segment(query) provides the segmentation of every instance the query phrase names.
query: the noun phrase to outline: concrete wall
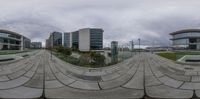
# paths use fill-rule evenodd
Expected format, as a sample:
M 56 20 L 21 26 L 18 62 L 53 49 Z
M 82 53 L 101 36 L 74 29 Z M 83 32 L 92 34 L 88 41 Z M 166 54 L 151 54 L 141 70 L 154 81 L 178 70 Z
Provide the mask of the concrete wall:
M 86 29 L 80 29 L 79 32 L 79 50 L 82 51 L 89 51 L 90 49 L 90 29 L 88 28 L 84 28 Z

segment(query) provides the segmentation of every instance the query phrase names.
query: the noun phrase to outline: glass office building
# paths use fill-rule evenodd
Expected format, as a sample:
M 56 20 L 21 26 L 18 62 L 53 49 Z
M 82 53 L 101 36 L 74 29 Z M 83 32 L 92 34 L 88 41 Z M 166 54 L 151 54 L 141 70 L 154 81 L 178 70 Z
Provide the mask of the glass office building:
M 64 47 L 66 48 L 70 48 L 70 33 L 64 33 Z
M 185 30 L 182 30 L 171 33 L 169 34 L 172 35 L 173 38 L 171 39 L 173 42 L 174 47 L 181 47 L 185 49 L 200 50 L 200 29 L 189 29 Z
M 85 28 L 81 29 L 77 30 L 78 31 L 64 33 L 64 47 L 69 48 L 77 49 L 81 51 L 99 50 L 101 50 L 103 49 L 103 29 L 95 28 Z
M 51 45 L 51 47 L 60 46 L 62 46 L 62 33 L 58 32 L 55 32 L 51 33 L 50 37 L 49 37 Z
M 79 31 L 74 31 L 76 32 L 72 32 L 72 48 L 77 49 L 79 48 Z
M 103 48 L 103 30 L 101 29 L 90 29 L 90 50 L 102 50 Z
M 17 33 L 11 31 L 5 30 L 0 30 L 0 50 L 23 50 L 28 49 L 30 48 L 30 44 L 31 40 L 30 39 L 23 36 Z

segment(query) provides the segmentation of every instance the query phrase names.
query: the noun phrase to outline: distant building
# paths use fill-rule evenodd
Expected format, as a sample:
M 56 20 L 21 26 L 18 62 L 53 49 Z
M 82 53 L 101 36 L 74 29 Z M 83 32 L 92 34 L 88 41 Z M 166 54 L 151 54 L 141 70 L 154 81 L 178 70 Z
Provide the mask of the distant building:
M 64 33 L 64 47 L 69 47 L 75 49 L 79 49 L 81 51 L 99 50 L 101 50 L 103 49 L 103 31 L 102 29 L 94 28 L 83 28 L 85 29 L 80 29 L 80 30 L 68 33 Z
M 50 47 L 52 47 L 52 48 L 56 46 L 62 46 L 62 33 L 58 32 L 54 32 L 52 33 L 51 33 L 49 38 L 50 42 Z
M 45 46 L 46 49 L 49 49 L 51 46 L 50 40 L 48 39 L 46 39 Z
M 169 34 L 174 38 L 170 39 L 173 41 L 173 47 L 179 49 L 189 49 L 196 50 L 200 50 L 200 29 L 185 29 L 187 30 L 182 30 L 171 33 Z
M 111 58 L 112 62 L 118 62 L 118 42 L 116 41 L 112 41 L 111 44 Z
M 28 38 L 15 32 L 10 31 L 6 30 L 0 30 L 0 50 L 20 50 L 22 51 L 30 48 L 31 40 Z
M 35 49 L 41 49 L 42 47 L 42 42 L 31 42 L 32 48 Z

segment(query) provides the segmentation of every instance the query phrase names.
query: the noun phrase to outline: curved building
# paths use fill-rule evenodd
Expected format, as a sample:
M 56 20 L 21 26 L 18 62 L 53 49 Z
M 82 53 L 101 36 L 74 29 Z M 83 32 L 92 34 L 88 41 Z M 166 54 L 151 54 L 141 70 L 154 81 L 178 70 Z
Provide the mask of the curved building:
M 0 30 L 0 50 L 22 50 L 29 49 L 30 47 L 31 40 L 17 33 L 11 31 L 5 30 Z
M 172 35 L 173 38 L 171 39 L 173 42 L 173 46 L 177 48 L 189 49 L 196 50 L 200 50 L 200 29 L 185 29 L 187 30 L 182 30 L 171 33 L 169 34 Z

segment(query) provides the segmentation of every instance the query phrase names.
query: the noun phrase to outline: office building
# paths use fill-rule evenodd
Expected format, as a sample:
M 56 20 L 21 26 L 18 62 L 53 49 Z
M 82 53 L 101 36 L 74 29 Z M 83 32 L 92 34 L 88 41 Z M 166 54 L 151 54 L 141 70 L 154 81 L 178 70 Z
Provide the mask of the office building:
M 66 33 L 64 35 L 64 45 L 65 47 L 69 47 L 75 49 L 79 49 L 81 51 L 99 50 L 101 50 L 103 49 L 103 31 L 102 29 L 94 28 L 83 28 L 85 29 L 81 29 L 77 31 Z
M 111 57 L 112 63 L 118 62 L 118 42 L 116 41 L 112 41 L 111 44 Z
M 0 50 L 20 50 L 22 51 L 30 48 L 31 40 L 28 38 L 22 35 L 21 35 L 18 33 L 6 30 L 0 30 Z
M 181 49 L 181 48 L 184 49 L 199 50 L 200 50 L 200 29 L 185 29 L 187 30 L 182 30 L 171 33 L 169 34 L 174 38 L 170 39 L 173 41 L 173 47 Z
M 70 48 L 70 41 L 71 33 L 64 33 L 64 43 L 63 43 L 65 48 Z
M 35 49 L 41 49 L 42 47 L 42 42 L 31 42 L 32 48 Z
M 62 33 L 58 32 L 54 32 L 52 33 L 51 33 L 49 38 L 50 42 L 50 47 L 52 47 L 52 48 L 56 46 L 62 46 Z

